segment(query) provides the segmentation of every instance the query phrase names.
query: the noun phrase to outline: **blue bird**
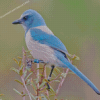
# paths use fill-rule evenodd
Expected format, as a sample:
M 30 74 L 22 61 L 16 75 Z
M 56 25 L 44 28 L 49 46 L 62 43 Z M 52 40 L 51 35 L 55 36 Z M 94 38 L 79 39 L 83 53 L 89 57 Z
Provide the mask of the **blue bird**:
M 48 63 L 51 67 L 52 69 L 49 76 L 48 80 L 50 79 L 52 72 L 55 66 L 58 66 L 64 68 L 68 68 L 78 76 L 84 81 L 99 95 L 100 95 L 100 92 L 94 84 L 81 72 L 73 65 L 69 62 L 66 55 L 70 55 L 69 54 L 67 50 L 63 43 L 60 40 L 60 39 L 55 36 L 51 30 L 47 27 L 45 22 L 43 18 L 37 11 L 30 9 L 28 10 L 26 10 L 21 16 L 21 17 L 13 22 L 11 23 L 14 24 L 21 24 L 23 27 L 25 31 L 25 39 L 27 47 L 30 51 L 31 55 L 32 53 L 33 58 L 40 60 L 41 60 L 46 63 Z

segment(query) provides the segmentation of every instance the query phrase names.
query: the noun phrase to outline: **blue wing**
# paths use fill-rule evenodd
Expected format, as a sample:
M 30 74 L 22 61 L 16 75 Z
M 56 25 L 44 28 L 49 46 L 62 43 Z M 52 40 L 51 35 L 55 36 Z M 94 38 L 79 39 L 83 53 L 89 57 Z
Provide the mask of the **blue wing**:
M 33 28 L 34 29 L 30 29 L 30 33 L 33 40 L 37 41 L 42 44 L 45 44 L 54 49 L 61 51 L 63 53 L 67 54 L 68 53 L 66 48 L 62 42 L 61 43 L 60 39 L 55 36 L 56 35 L 49 34 L 39 29 Z

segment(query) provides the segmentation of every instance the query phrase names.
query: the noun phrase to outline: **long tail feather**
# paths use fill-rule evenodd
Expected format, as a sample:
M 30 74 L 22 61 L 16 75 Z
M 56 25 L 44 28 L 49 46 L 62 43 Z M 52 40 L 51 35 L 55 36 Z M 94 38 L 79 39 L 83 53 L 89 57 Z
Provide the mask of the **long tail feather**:
M 78 76 L 90 86 L 99 96 L 100 94 L 100 92 L 94 84 L 81 72 L 73 65 L 69 62 L 67 60 L 66 64 L 68 68 Z

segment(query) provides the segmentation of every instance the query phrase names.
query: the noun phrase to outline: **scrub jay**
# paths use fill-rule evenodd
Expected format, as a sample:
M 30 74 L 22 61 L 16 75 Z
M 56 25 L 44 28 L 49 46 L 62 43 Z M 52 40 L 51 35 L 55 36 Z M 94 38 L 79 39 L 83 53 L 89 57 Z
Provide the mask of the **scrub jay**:
M 56 37 L 53 33 L 47 26 L 43 18 L 37 11 L 30 9 L 28 10 L 26 10 L 21 16 L 21 17 L 13 22 L 11 23 L 14 24 L 21 24 L 23 27 L 25 31 L 25 39 L 27 47 L 30 51 L 31 55 L 32 53 L 33 58 L 37 59 L 46 63 L 50 65 L 52 69 L 49 76 L 50 79 L 53 70 L 55 66 L 58 66 L 64 68 L 68 68 L 78 76 L 84 81 L 99 95 L 100 95 L 100 92 L 94 84 L 81 72 L 73 65 L 69 62 L 66 55 L 70 55 L 69 54 L 66 48 L 62 42 L 61 42 L 59 38 Z M 48 83 L 47 85 L 49 86 Z

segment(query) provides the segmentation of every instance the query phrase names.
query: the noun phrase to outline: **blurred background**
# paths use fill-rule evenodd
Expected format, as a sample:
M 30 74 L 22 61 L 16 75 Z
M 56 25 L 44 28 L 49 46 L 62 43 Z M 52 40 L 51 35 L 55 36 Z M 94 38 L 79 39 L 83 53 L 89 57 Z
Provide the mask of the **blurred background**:
M 30 1 L 30 2 L 11 13 L 2 18 L 0 18 L 0 95 L 1 93 L 5 94 L 4 96 L 0 97 L 0 99 L 5 100 L 22 100 L 22 97 L 21 97 L 13 91 L 13 88 L 20 90 L 20 85 L 13 80 L 16 79 L 20 79 L 20 77 L 16 75 L 17 74 L 10 70 L 10 68 L 16 66 L 15 62 L 12 59 L 16 57 L 22 55 L 22 47 L 25 47 L 27 51 L 27 49 L 24 38 L 24 30 L 21 25 L 12 25 L 12 22 L 20 17 L 23 12 L 28 9 L 33 9 L 39 12 L 43 17 L 44 18 L 47 25 L 53 32 L 65 45 L 69 53 L 74 54 L 75 54 L 80 57 L 80 61 L 74 61 L 73 65 L 74 63 L 98 88 L 100 91 L 100 37 L 100 0 L 29 0 Z M 76 75 L 70 74 L 69 74 L 66 79 L 61 89 L 58 97 L 59 97 L 60 100 L 61 98 L 69 100 L 100 100 L 100 96 L 99 96 L 84 82 L 78 77 Z M 1 16 L 14 9 L 22 4 L 28 0 L 4 0 L 0 0 L 0 16 Z

